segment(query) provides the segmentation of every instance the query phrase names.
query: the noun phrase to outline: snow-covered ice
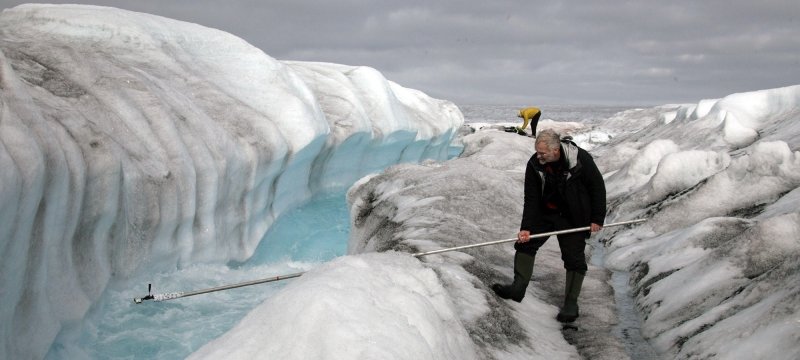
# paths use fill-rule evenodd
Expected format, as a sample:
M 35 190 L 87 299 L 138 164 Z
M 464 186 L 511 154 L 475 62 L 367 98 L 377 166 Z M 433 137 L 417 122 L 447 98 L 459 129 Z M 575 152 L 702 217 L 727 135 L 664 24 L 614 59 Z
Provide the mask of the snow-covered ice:
M 591 238 L 593 258 L 580 300 L 582 314 L 575 330 L 564 330 L 554 318 L 562 299 L 564 275 L 557 244 L 551 240 L 540 250 L 525 300 L 520 304 L 496 298 L 489 286 L 511 280 L 513 248 L 500 245 L 414 258 L 408 253 L 513 237 L 520 223 L 525 162 L 533 154 L 533 139 L 497 130 L 500 114 L 472 118 L 472 133 L 456 106 L 390 82 L 372 68 L 276 60 L 228 33 L 154 16 L 101 7 L 26 5 L 0 14 L 0 167 L 0 258 L 0 358 L 42 358 L 62 325 L 79 321 L 107 287 L 144 267 L 190 269 L 205 263 L 214 264 L 214 277 L 226 275 L 226 262 L 247 259 L 276 217 L 325 189 L 347 187 L 351 226 L 349 254 L 312 269 L 257 306 L 227 333 L 197 349 L 191 358 L 442 359 L 618 359 L 628 357 L 625 340 L 615 334 L 619 308 L 615 306 L 611 272 L 626 273 L 644 337 L 662 358 L 800 359 L 800 125 L 800 85 L 735 94 L 719 99 L 622 111 L 604 119 L 551 119 L 546 112 L 539 128 L 555 128 L 592 151 L 609 188 L 609 222 L 645 217 L 646 224 L 605 229 Z M 443 162 L 454 134 L 465 149 L 458 158 Z
M 461 323 L 456 306 L 435 272 L 408 255 L 389 252 L 341 257 L 310 271 L 258 307 L 233 330 L 202 348 L 189 358 L 253 358 L 260 354 L 267 358 L 296 359 L 441 359 L 443 354 L 452 359 L 477 359 L 475 347 Z M 360 318 L 375 320 L 377 326 L 366 326 L 362 321 L 351 321 L 354 313 Z M 217 344 L 237 344 L 232 347 Z

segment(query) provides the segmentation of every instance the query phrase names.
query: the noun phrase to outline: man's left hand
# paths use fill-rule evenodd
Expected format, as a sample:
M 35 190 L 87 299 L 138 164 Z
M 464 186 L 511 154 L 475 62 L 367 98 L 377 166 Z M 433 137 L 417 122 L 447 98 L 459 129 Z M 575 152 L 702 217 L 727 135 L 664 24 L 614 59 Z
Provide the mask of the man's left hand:
M 595 233 L 601 230 L 602 228 L 602 226 L 598 224 L 594 223 L 591 223 L 590 228 L 591 232 L 594 233 Z

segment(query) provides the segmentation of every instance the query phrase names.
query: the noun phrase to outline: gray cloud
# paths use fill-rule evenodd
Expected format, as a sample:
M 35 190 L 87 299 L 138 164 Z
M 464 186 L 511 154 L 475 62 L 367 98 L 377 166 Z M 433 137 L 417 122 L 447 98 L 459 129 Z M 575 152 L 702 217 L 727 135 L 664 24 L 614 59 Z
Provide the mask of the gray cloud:
M 657 104 L 687 102 L 720 97 L 737 92 L 800 84 L 800 4 L 796 0 L 738 1 L 713 0 L 705 1 L 604 1 L 580 2 L 554 1 L 391 1 L 347 0 L 334 2 L 321 0 L 297 1 L 170 1 L 142 0 L 134 2 L 109 0 L 81 1 L 71 0 L 63 3 L 87 3 L 117 7 L 193 22 L 236 34 L 277 59 L 333 62 L 374 67 L 399 84 L 463 104 L 489 103 L 502 104 Z M 4 9 L 22 2 L 0 1 Z

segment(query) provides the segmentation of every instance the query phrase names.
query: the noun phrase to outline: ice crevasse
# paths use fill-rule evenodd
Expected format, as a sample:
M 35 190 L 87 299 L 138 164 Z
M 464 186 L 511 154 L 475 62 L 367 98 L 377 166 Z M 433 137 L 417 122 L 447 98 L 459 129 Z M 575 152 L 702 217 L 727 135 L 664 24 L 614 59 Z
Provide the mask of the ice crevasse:
M 322 190 L 349 185 L 359 178 L 393 163 L 446 158 L 450 142 L 464 118 L 455 105 L 388 81 L 376 69 L 325 63 L 279 61 L 231 34 L 194 24 L 112 8 L 70 5 L 25 5 L 3 11 L 0 17 L 0 169 L 0 303 L 0 358 L 41 358 L 64 322 L 80 319 L 112 280 L 123 278 L 145 265 L 168 268 L 201 261 L 216 262 L 247 259 L 277 215 Z

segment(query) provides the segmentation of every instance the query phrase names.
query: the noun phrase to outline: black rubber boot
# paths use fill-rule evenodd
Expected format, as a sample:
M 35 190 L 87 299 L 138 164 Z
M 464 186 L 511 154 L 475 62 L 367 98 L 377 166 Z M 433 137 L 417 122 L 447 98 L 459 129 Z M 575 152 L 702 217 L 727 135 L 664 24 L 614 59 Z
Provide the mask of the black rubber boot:
M 515 255 L 514 266 L 514 280 L 512 284 L 508 285 L 494 284 L 492 287 L 493 291 L 500 297 L 504 299 L 510 299 L 517 302 L 521 302 L 524 297 L 526 289 L 532 276 L 534 261 L 534 256 L 529 254 L 523 253 L 518 251 Z
M 560 311 L 556 319 L 561 322 L 572 323 L 579 317 L 579 308 L 577 303 L 580 293 L 584 276 L 585 275 L 574 271 L 567 271 L 566 275 L 565 294 L 564 306 Z

